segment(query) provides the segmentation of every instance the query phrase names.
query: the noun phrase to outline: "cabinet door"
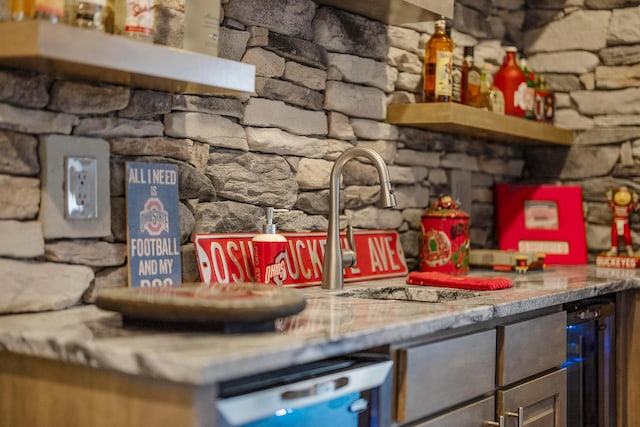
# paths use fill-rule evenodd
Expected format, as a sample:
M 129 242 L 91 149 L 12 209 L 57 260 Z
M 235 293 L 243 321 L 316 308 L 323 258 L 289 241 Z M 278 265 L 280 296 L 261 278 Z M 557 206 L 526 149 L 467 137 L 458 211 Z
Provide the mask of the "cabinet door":
M 494 420 L 495 412 L 495 397 L 490 397 L 482 400 L 451 411 L 445 414 L 419 424 L 414 427 L 482 427 L 487 425 L 486 422 Z
M 561 369 L 522 384 L 497 392 L 498 403 L 497 407 L 498 415 L 505 416 L 505 427 L 566 427 L 566 369 Z
M 419 419 L 478 398 L 495 390 L 496 331 L 493 329 L 486 331 L 400 350 L 398 354 L 396 384 L 396 420 L 405 422 Z

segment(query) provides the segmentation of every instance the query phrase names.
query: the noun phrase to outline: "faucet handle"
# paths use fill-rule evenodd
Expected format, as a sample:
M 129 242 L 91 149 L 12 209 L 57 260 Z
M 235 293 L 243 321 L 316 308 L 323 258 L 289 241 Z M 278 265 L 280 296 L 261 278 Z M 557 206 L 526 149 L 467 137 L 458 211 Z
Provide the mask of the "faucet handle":
M 347 224 L 346 234 L 347 236 L 347 248 L 342 250 L 342 264 L 343 268 L 347 268 L 355 266 L 357 262 L 357 256 L 355 248 L 354 232 L 353 228 L 351 224 Z

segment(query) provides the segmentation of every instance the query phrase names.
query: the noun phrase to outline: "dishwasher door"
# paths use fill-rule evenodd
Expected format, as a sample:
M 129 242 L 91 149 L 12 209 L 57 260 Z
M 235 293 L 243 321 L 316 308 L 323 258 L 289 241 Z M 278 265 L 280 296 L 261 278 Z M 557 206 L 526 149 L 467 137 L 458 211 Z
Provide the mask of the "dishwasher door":
M 348 427 L 386 427 L 391 425 L 391 376 L 392 360 L 378 355 L 359 355 L 355 357 L 344 357 L 325 360 L 226 382 L 221 384 L 217 406 L 219 427 L 279 427 L 290 426 L 323 427 L 333 426 Z

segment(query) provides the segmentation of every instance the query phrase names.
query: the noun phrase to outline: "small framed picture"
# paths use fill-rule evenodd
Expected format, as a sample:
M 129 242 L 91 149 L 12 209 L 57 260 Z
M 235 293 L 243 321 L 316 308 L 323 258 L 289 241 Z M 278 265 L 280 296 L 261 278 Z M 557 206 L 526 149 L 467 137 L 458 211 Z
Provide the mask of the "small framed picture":
M 533 185 L 519 184 L 496 184 L 495 189 L 496 219 L 499 247 L 504 250 L 509 249 L 527 253 L 544 253 L 546 264 L 587 264 L 587 251 L 581 188 L 576 186 Z

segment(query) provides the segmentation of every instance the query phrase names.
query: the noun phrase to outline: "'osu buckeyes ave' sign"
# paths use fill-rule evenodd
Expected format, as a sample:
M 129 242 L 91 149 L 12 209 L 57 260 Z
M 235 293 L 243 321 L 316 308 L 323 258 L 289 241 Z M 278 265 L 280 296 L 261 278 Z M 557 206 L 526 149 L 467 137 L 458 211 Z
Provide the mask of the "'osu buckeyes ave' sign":
M 200 234 L 193 237 L 201 280 L 205 283 L 226 283 L 249 282 L 254 280 L 252 263 L 253 251 L 251 240 L 256 234 L 245 233 L 241 234 Z M 354 236 L 358 262 L 355 267 L 345 269 L 345 281 L 349 282 L 392 277 L 404 277 L 408 271 L 398 233 L 394 231 L 378 230 L 372 231 L 356 230 Z M 326 232 L 310 232 L 308 233 L 280 233 L 287 238 L 286 253 L 283 262 L 284 273 L 279 275 L 280 285 L 296 286 L 321 284 L 322 275 L 322 263 L 326 241 Z M 346 237 L 342 235 L 342 247 L 346 246 Z

